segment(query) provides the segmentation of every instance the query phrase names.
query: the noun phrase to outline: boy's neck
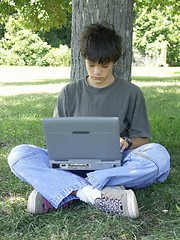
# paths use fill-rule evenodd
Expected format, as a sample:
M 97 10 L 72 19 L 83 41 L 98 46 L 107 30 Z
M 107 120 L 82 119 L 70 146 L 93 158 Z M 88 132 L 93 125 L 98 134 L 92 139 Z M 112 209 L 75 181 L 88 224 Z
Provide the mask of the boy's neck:
M 113 75 L 108 79 L 107 79 L 104 81 L 98 82 L 100 81 L 95 81 L 88 76 L 86 77 L 86 81 L 87 85 L 97 88 L 102 88 L 106 87 L 110 85 L 115 81 L 115 77 Z

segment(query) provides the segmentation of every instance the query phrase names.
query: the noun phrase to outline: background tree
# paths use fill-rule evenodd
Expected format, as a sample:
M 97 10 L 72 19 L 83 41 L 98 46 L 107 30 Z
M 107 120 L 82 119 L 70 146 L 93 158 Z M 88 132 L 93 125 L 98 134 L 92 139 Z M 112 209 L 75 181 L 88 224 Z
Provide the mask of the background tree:
M 67 22 L 64 24 L 59 28 L 58 29 L 53 27 L 48 31 L 38 31 L 38 35 L 45 41 L 53 47 L 55 48 L 59 47 L 60 43 L 62 45 L 67 45 L 70 49 L 71 45 L 71 17 L 72 19 L 71 13 L 68 13 L 67 16 Z
M 140 10 L 144 9 L 144 7 L 148 7 L 147 12 L 151 11 L 152 9 L 156 9 L 157 7 L 166 8 L 168 7 L 169 9 L 170 15 L 173 15 L 178 13 L 180 8 L 180 2 L 176 0 L 165 0 L 167 1 L 161 0 L 134 0 L 135 6 L 137 12 L 135 13 L 139 13 Z
M 109 23 L 114 25 L 115 28 L 122 37 L 122 56 L 120 60 L 116 65 L 115 74 L 122 77 L 125 80 L 130 80 L 131 71 L 132 49 L 132 41 L 133 19 L 133 0 L 95 0 L 97 1 L 89 0 L 80 0 L 82 1 L 72 0 L 72 30 L 71 55 L 71 80 L 77 80 L 85 76 L 86 74 L 85 68 L 79 52 L 79 41 L 81 32 L 85 25 L 99 21 L 105 21 Z
M 58 45 L 58 48 L 53 48 L 40 38 L 39 35 L 34 32 L 30 29 L 25 29 L 22 25 L 18 18 L 14 13 L 13 18 L 11 15 L 5 25 L 6 30 L 4 36 L 0 41 L 0 65 L 20 65 L 24 66 L 25 65 L 32 66 L 36 65 L 41 66 L 70 66 L 70 49 L 65 45 Z
M 171 66 L 180 65 L 180 51 L 179 53 L 180 45 L 179 37 L 180 33 L 180 20 L 178 12 L 176 11 L 178 4 L 180 8 L 180 4 L 178 1 L 177 3 L 172 0 L 164 3 L 164 1 L 157 4 L 155 9 L 153 4 L 155 1 L 148 5 L 146 5 L 142 8 L 137 4 L 135 4 L 134 35 L 134 45 L 139 51 L 143 55 L 147 55 L 154 58 L 158 58 L 163 50 L 164 43 L 167 43 L 167 63 Z M 174 5 L 167 5 L 169 4 L 174 2 Z
M 104 20 L 114 24 L 116 29 L 119 31 L 123 38 L 123 49 L 124 53 L 122 61 L 117 66 L 119 73 L 124 79 L 128 79 L 130 71 L 129 61 L 131 61 L 131 46 L 128 45 L 131 41 L 133 16 L 132 9 L 133 1 L 134 3 L 134 11 L 135 15 L 134 22 L 134 45 L 141 53 L 153 56 L 159 54 L 162 41 L 168 41 L 168 48 L 167 57 L 169 65 L 179 65 L 179 47 L 180 43 L 179 38 L 180 32 L 179 28 L 180 24 L 179 12 L 180 6 L 180 1 L 174 0 L 119 0 L 108 1 L 98 0 L 93 2 L 92 0 L 73 0 L 73 10 L 71 4 L 71 0 L 53 0 L 49 1 L 43 0 L 10 0 L 0 0 L 0 23 L 6 23 L 9 16 L 18 16 L 18 20 L 24 28 L 29 28 L 33 33 L 37 33 L 41 38 L 53 47 L 58 47 L 59 44 L 66 44 L 70 47 L 70 33 L 71 23 L 68 18 L 71 13 L 71 8 L 73 11 L 74 24 L 72 31 L 73 36 L 72 49 L 72 64 L 75 59 L 75 47 L 77 52 L 77 47 L 74 43 L 78 44 L 78 40 L 81 29 L 79 26 L 83 27 L 84 24 L 88 24 L 97 20 L 103 21 Z M 85 73 L 81 66 L 83 64 L 79 62 L 80 66 L 77 69 L 77 77 L 72 74 L 73 78 L 80 78 L 80 72 Z M 4 25 L 0 25 L 0 38 L 4 37 Z M 127 49 L 124 49 L 125 44 L 127 39 Z M 78 55 L 77 62 L 80 61 L 80 57 Z M 79 8 L 83 11 L 81 12 L 77 9 Z M 75 22 L 79 23 L 76 26 Z
M 43 30 L 46 31 L 53 27 L 58 28 L 65 24 L 67 20 L 67 15 L 71 10 L 71 1 L 69 0 L 53 0 L 49 1 L 43 0 L 13 0 L 9 1 L 5 0 L 1 0 L 0 5 L 0 22 L 3 23 L 7 21 L 9 16 L 10 15 L 14 13 L 18 14 L 21 19 L 24 26 L 25 27 L 33 29 L 35 31 Z
M 85 73 L 83 65 L 80 60 L 78 48 L 79 37 L 84 25 L 92 23 L 98 21 L 106 21 L 113 24 L 122 37 L 123 56 L 118 64 L 117 63 L 116 72 L 126 80 L 129 80 L 131 69 L 132 45 L 132 38 L 133 16 L 133 0 L 99 0 L 95 1 L 89 0 L 84 0 L 80 1 L 74 0 L 72 10 L 73 14 L 72 37 L 72 73 L 71 75 L 74 80 L 82 77 Z M 52 26 L 56 28 L 60 26 L 63 22 L 64 23 L 67 15 L 66 13 L 69 9 L 70 1 L 64 0 L 55 0 L 51 1 L 39 0 L 27 0 L 23 1 L 17 0 L 12 0 L 8 2 L 6 0 L 2 0 L 0 5 L 1 19 L 5 20 L 7 12 L 12 13 L 17 12 L 20 18 L 26 27 L 30 27 L 34 30 L 49 30 Z M 78 52 L 78 55 L 75 54 Z

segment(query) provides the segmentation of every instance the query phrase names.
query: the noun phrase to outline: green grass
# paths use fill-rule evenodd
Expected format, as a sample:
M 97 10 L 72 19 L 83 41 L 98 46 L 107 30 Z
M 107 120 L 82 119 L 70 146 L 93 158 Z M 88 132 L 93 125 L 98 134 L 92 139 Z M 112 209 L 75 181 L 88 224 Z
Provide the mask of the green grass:
M 136 220 L 132 220 L 124 218 L 108 216 L 102 214 L 92 207 L 86 204 L 76 202 L 66 209 L 60 209 L 52 213 L 40 216 L 32 216 L 26 212 L 27 199 L 32 189 L 32 187 L 16 178 L 10 171 L 6 160 L 9 152 L 15 145 L 26 143 L 34 144 L 44 147 L 44 140 L 41 125 L 41 118 L 49 116 L 52 116 L 54 105 L 57 98 L 57 94 L 35 94 L 0 97 L 1 104 L 0 119 L 0 179 L 1 183 L 0 188 L 0 239 L 5 240 L 33 239 L 43 240 L 48 239 L 53 240 L 57 239 L 68 240 L 140 240 L 169 240 L 180 239 L 180 212 L 179 163 L 180 150 L 179 139 L 179 124 L 180 120 L 179 105 L 179 90 L 177 86 L 154 86 L 150 85 L 141 87 L 146 99 L 148 113 L 151 127 L 153 133 L 152 138 L 152 142 L 159 142 L 166 146 L 171 156 L 171 172 L 167 180 L 163 183 L 158 183 L 143 189 L 136 190 L 137 197 L 140 210 L 140 218 Z M 46 81 L 38 81 L 26 84 L 33 84 L 37 87 L 42 84 L 59 83 L 59 80 L 50 80 Z M 149 82 L 157 81 L 157 78 L 135 77 L 135 81 L 144 81 Z M 161 78 L 161 82 L 172 82 L 174 79 Z M 18 83 L 17 86 L 25 85 L 23 83 Z
M 169 83 L 175 82 L 179 82 L 180 80 L 180 75 L 176 76 L 169 77 L 149 76 L 137 76 L 133 77 L 133 80 L 137 81 L 146 82 L 169 82 L 167 83 L 171 82 Z
M 36 85 L 50 84 L 65 83 L 69 81 L 69 79 L 39 79 L 34 81 L 18 82 L 2 82 L 1 81 L 0 86 L 24 86 L 33 85 L 38 86 Z

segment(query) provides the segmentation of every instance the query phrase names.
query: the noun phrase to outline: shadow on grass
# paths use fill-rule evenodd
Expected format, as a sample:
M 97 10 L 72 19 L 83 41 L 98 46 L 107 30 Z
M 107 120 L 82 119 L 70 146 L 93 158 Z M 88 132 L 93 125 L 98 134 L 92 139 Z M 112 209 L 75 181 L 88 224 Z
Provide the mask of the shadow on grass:
M 171 77 L 173 76 L 167 77 L 154 77 L 150 76 L 152 77 L 148 77 L 142 76 L 144 77 L 138 76 L 132 77 L 133 80 L 144 82 L 157 82 L 155 81 L 160 82 L 176 82 L 180 81 L 180 76 L 175 76 Z
M 66 240 L 73 239 L 83 240 L 118 239 L 130 240 L 139 239 L 178 239 L 178 219 L 179 213 L 176 206 L 179 201 L 179 152 L 179 120 L 177 87 L 164 87 L 143 87 L 143 91 L 145 95 L 153 137 L 152 141 L 161 143 L 166 146 L 172 156 L 171 173 L 165 184 L 158 183 L 143 189 L 136 190 L 137 197 L 140 210 L 140 218 L 134 221 L 125 218 L 108 216 L 100 213 L 91 206 L 81 203 L 75 203 L 67 209 L 61 209 L 46 215 L 34 217 L 26 212 L 27 199 L 32 187 L 16 178 L 10 171 L 9 167 L 5 159 L 13 146 L 20 144 L 27 143 L 37 145 L 43 147 L 44 141 L 42 130 L 41 118 L 52 116 L 55 103 L 57 98 L 57 94 L 27 94 L 15 96 L 1 97 L 0 126 L 1 140 L 4 144 L 1 150 L 3 157 L 2 163 L 0 167 L 1 177 L 1 194 L 0 198 L 2 209 L 0 212 L 1 221 L 0 230 L 2 238 L 7 240 L 14 239 L 62 239 Z
M 180 75 L 180 72 L 173 72 L 174 75 Z
M 27 81 L 15 82 L 17 81 L 13 82 L 0 82 L 0 85 L 3 86 L 17 86 L 32 85 L 36 85 L 34 86 L 39 85 L 50 84 L 54 84 L 67 83 L 71 80 L 69 79 L 37 79 L 39 80 L 34 81 L 36 80 L 31 81 Z
M 52 117 L 55 104 L 57 100 L 57 94 L 46 94 L 48 95 L 40 94 L 30 94 L 28 95 L 21 95 L 1 98 L 0 127 L 1 136 L 0 137 L 1 148 L 8 148 L 17 145 L 21 144 L 26 143 L 43 146 L 44 144 L 44 140 L 42 130 L 42 126 L 41 119 L 44 117 Z
M 146 101 L 148 115 L 152 132 L 152 141 L 160 143 L 165 146 L 169 149 L 174 149 L 179 148 L 179 135 L 177 134 L 179 131 L 178 127 L 180 119 L 180 115 L 178 110 L 179 100 L 179 89 L 175 86 L 168 86 L 164 87 L 160 86 L 161 87 L 143 87 L 142 90 L 144 94 Z

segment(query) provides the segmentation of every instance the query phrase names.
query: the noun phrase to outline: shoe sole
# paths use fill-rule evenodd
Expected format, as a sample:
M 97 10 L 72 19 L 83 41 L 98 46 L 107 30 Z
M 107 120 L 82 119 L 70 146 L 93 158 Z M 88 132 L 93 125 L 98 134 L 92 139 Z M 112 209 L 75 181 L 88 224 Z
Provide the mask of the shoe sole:
M 34 202 L 34 198 L 36 198 L 37 192 L 36 192 L 33 190 L 29 196 L 27 206 L 27 211 L 32 214 L 36 213 L 35 212 L 35 211 L 34 204 L 35 206 Z
M 129 213 L 129 217 L 133 219 L 135 219 L 139 217 L 139 212 L 137 202 L 136 197 L 133 191 L 131 190 L 126 190 L 127 196 L 127 208 Z
M 32 214 L 40 214 L 44 213 L 43 209 L 38 206 L 38 207 L 37 209 L 36 203 L 37 199 L 42 197 L 41 196 L 36 190 L 33 190 L 29 196 L 28 201 L 27 207 L 27 211 Z

